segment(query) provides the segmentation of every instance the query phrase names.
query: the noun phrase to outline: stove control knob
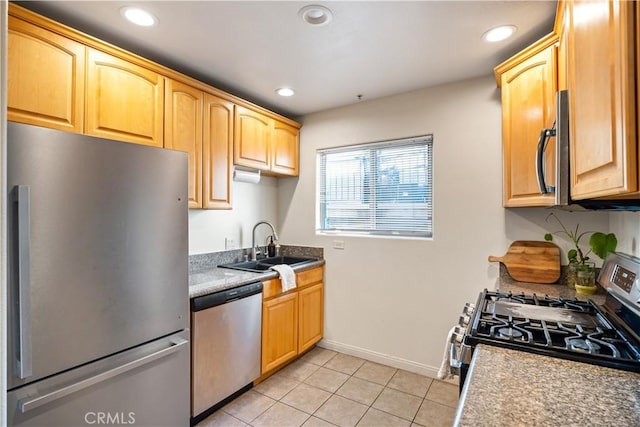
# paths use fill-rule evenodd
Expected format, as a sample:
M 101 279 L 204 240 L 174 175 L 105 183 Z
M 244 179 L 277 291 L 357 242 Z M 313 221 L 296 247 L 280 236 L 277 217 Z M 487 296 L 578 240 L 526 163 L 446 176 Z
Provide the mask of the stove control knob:
M 464 330 L 457 326 L 454 329 L 454 331 L 451 336 L 451 343 L 456 344 L 454 343 L 459 343 L 461 342 L 464 335 Z
M 467 303 L 466 302 L 464 309 L 463 308 L 463 313 L 470 316 L 474 311 L 475 309 L 475 304 Z
M 470 316 L 464 314 L 459 317 L 458 325 L 465 327 L 469 324 L 470 320 Z

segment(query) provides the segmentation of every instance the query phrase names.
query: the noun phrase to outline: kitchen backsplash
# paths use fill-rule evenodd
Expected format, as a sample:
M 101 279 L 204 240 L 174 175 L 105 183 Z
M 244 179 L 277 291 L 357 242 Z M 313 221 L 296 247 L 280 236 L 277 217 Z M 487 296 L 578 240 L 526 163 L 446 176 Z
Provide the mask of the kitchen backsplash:
M 189 256 L 189 273 L 191 273 L 210 268 L 221 264 L 225 264 L 242 261 L 245 255 L 249 255 L 250 248 L 243 249 L 231 250 L 192 255 Z M 323 258 L 323 248 L 297 246 L 281 245 L 280 249 L 281 255 L 285 256 Z

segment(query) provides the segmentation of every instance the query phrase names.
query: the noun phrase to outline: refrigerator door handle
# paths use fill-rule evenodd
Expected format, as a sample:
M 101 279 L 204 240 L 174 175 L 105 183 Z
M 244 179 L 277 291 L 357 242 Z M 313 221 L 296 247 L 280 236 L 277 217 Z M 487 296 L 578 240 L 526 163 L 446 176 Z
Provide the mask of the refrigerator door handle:
M 17 260 L 18 268 L 16 280 L 18 313 L 18 353 L 17 375 L 22 379 L 32 376 L 32 353 L 31 330 L 31 290 L 30 265 L 30 187 L 25 185 L 19 185 L 15 187 L 15 200 L 17 204 Z
M 152 362 L 156 360 L 170 355 L 182 349 L 190 341 L 180 338 L 171 338 L 171 346 L 113 368 L 70 385 L 58 389 L 37 397 L 18 400 L 18 407 L 22 414 L 46 404 L 64 397 L 76 392 L 84 389 Z

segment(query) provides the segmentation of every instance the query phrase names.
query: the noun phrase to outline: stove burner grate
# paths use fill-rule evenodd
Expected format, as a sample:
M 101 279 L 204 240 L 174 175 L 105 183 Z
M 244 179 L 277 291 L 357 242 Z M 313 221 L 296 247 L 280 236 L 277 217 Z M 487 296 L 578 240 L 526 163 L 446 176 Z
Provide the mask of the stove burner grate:
M 498 330 L 498 334 L 503 337 L 517 339 L 521 338 L 524 334 L 518 330 L 511 327 L 504 327 L 499 329 Z
M 594 354 L 600 354 L 601 346 L 596 343 L 591 341 L 588 339 L 573 338 L 567 340 L 567 344 L 571 350 L 585 353 Z

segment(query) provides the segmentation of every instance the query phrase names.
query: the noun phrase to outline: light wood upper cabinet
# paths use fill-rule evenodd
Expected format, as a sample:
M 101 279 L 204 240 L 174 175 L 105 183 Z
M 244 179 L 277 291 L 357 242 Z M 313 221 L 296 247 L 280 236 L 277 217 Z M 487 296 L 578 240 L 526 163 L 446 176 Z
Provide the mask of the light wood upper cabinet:
M 189 154 L 189 208 L 230 209 L 232 163 L 258 169 L 269 175 L 289 176 L 298 174 L 298 123 L 172 70 L 41 16 L 10 2 L 9 6 L 8 57 L 8 120 L 71 131 L 111 139 L 185 151 Z
M 8 76 L 7 113 L 7 120 L 80 133 L 83 132 L 85 64 L 85 47 L 81 44 L 52 32 L 9 15 L 8 26 L 8 49 L 7 72 Z
M 235 128 L 234 151 L 234 164 L 262 170 L 269 170 L 270 166 L 270 150 L 269 146 L 271 133 L 271 119 L 265 115 L 259 113 L 244 107 L 238 106 L 235 111 Z
M 299 128 L 290 125 L 248 108 L 237 106 L 235 116 L 234 164 L 261 170 L 265 175 L 286 176 L 298 176 Z
M 568 2 L 568 55 L 568 77 L 570 117 L 571 195 L 574 200 L 606 196 L 621 196 L 638 190 L 635 91 L 636 72 L 634 62 L 636 55 L 634 48 L 634 14 L 635 2 L 602 0 Z
M 164 77 L 155 72 L 94 49 L 88 48 L 86 134 L 159 147 L 163 147 Z
M 203 161 L 203 209 L 231 209 L 231 180 L 234 119 L 234 103 L 205 92 L 204 105 L 204 125 L 202 155 Z
M 552 127 L 555 119 L 556 79 L 556 49 L 557 37 L 551 36 L 540 40 L 539 42 L 495 68 L 502 91 L 503 184 L 503 203 L 504 207 L 547 206 L 554 204 L 554 195 L 541 195 L 536 176 L 536 152 L 541 131 Z M 548 143 L 545 160 L 547 183 L 555 183 L 555 138 L 551 138 Z
M 189 155 L 189 209 L 230 209 L 231 180 L 231 156 L 233 136 L 234 103 L 182 83 L 167 79 L 165 101 L 165 148 L 186 151 Z
M 292 176 L 298 176 L 299 154 L 299 129 L 273 119 L 273 124 L 271 146 L 271 169 L 274 173 Z
M 556 16 L 556 21 L 554 27 L 554 33 L 558 36 L 557 63 L 557 81 L 558 91 L 564 90 L 568 90 L 568 70 L 569 54 L 568 50 L 569 16 L 567 12 L 567 2 L 562 0 L 558 2 Z
M 188 169 L 189 173 L 188 184 L 189 208 L 202 208 L 202 152 L 203 130 L 203 92 L 192 87 L 168 78 L 166 84 L 164 122 L 165 127 L 164 134 L 164 144 L 166 148 L 187 152 L 189 156 Z

